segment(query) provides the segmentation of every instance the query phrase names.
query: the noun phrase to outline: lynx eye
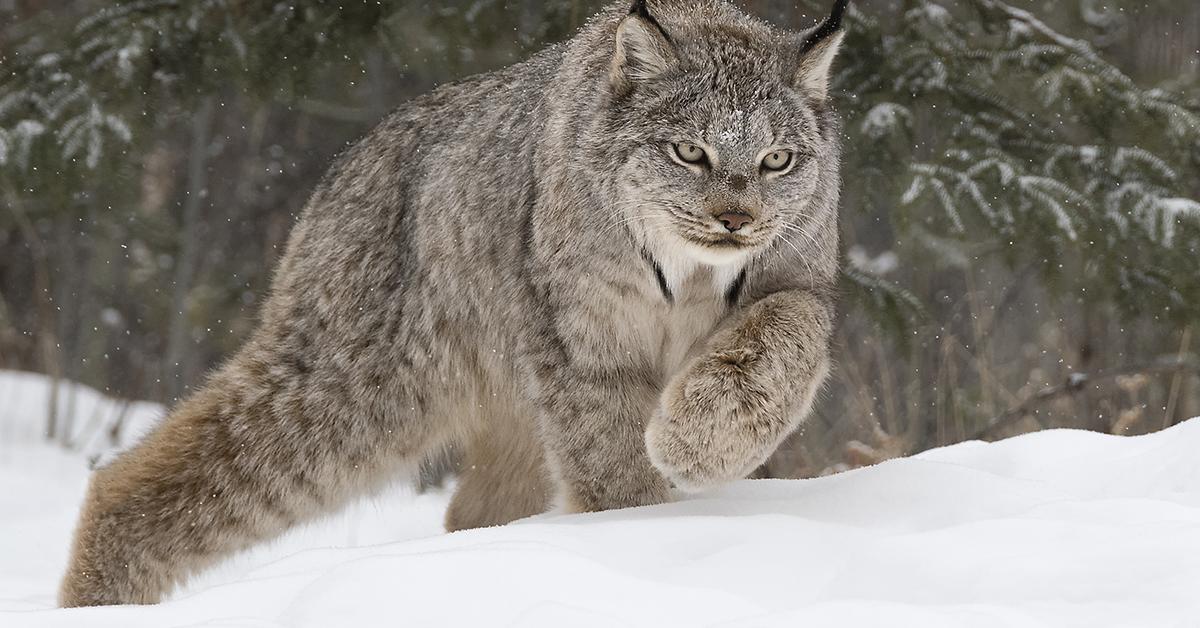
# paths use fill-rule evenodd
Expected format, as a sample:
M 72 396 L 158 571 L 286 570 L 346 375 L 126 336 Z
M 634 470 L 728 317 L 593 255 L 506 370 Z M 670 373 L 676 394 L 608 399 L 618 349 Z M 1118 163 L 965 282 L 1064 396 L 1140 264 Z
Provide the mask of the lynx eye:
M 707 156 L 704 150 L 696 145 L 688 143 L 675 143 L 672 145 L 675 153 L 680 160 L 688 164 L 704 164 L 707 160 Z
M 762 163 L 763 168 L 769 171 L 781 171 L 786 169 L 791 163 L 793 159 L 793 155 L 792 151 L 781 150 L 775 151 L 768 154 L 763 158 Z

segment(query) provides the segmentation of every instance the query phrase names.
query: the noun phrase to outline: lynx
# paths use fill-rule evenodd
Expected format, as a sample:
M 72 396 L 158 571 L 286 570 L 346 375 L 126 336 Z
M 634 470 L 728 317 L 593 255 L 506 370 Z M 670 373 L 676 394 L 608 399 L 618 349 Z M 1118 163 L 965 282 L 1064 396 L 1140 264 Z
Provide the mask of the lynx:
M 64 606 L 157 602 L 195 570 L 340 505 L 452 445 L 465 453 L 459 485 L 445 520 L 449 530 L 505 523 L 554 508 L 583 512 L 661 503 L 676 489 L 691 491 L 744 477 L 764 461 L 805 417 L 828 371 L 838 257 L 839 126 L 829 98 L 831 65 L 842 40 L 846 0 L 837 0 L 829 18 L 805 33 L 771 28 L 719 0 L 626 2 L 598 13 L 574 38 L 509 68 L 443 86 L 400 107 L 336 161 L 315 190 L 288 242 L 256 330 L 240 350 L 135 446 L 93 474 L 59 599 Z

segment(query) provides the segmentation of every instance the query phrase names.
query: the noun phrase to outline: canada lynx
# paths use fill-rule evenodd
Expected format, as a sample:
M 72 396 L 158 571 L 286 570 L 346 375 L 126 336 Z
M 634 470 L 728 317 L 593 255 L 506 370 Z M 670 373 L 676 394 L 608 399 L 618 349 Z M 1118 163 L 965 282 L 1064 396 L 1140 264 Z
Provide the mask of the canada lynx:
M 244 347 L 139 444 L 93 475 L 59 600 L 66 606 L 156 602 L 194 570 L 345 502 L 451 444 L 466 451 L 460 487 L 447 516 L 448 529 L 504 523 L 557 505 L 571 512 L 662 503 L 673 486 L 692 490 L 743 477 L 765 460 L 806 414 L 827 373 L 837 265 L 838 123 L 827 99 L 831 64 L 841 43 L 842 0 L 824 22 L 804 34 L 777 30 L 718 0 L 637 2 L 610 6 L 572 38 L 512 67 L 444 86 L 401 107 L 337 160 L 313 194 L 288 243 L 257 329 Z

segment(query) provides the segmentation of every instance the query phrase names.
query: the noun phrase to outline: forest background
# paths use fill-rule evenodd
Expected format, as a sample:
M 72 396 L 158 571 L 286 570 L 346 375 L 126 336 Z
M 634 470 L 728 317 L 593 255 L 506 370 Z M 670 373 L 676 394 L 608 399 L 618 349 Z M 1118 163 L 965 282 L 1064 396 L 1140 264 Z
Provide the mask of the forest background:
M 834 90 L 844 121 L 843 247 L 846 259 L 835 374 L 812 420 L 760 472 L 783 477 L 810 477 L 972 438 L 993 438 L 1051 427 L 1075 427 L 1120 434 L 1149 433 L 1200 412 L 1200 3 L 1159 0 L 855 0 Z M 478 0 L 363 2 L 196 0 L 102 1 L 0 0 L 0 369 L 33 371 L 90 385 L 115 398 L 174 402 L 246 339 L 296 213 L 333 157 L 400 103 L 448 81 L 516 62 L 548 43 L 568 38 L 602 3 Z M 742 8 L 782 27 L 806 29 L 828 10 L 828 0 L 741 0 Z M 52 392 L 45 406 L 46 438 L 72 448 L 69 399 Z M 104 430 L 120 432 L 120 417 Z

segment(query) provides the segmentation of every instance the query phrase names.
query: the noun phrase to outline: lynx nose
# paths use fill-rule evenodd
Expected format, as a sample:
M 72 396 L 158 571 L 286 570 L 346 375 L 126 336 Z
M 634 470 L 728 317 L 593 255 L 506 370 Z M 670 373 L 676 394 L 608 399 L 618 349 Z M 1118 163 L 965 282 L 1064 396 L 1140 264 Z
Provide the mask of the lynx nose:
M 723 223 L 727 230 L 731 232 L 735 232 L 754 221 L 752 216 L 746 214 L 733 212 L 727 212 L 716 216 L 718 220 Z

